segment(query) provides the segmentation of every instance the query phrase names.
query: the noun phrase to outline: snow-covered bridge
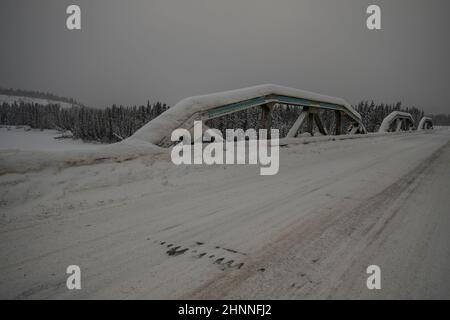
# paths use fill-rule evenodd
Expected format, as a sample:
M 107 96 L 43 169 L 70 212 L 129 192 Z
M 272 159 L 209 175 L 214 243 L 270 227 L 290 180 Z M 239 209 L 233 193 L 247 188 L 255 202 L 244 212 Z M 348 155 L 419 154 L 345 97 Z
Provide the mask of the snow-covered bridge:
M 394 111 L 385 118 L 381 124 L 379 130 L 380 133 L 391 132 L 398 132 L 402 130 L 408 131 L 414 129 L 415 127 L 413 118 L 411 114 L 406 112 Z
M 322 134 L 328 134 L 317 112 L 323 110 L 335 112 L 336 117 L 336 135 L 341 134 L 341 116 L 347 116 L 351 123 L 350 133 L 367 133 L 359 113 L 354 110 L 345 100 L 296 89 L 269 84 L 252 87 L 187 98 L 181 101 L 137 131 L 131 138 L 146 141 L 166 148 L 174 143 L 170 139 L 172 131 L 178 128 L 192 129 L 195 120 L 205 121 L 251 108 L 260 107 L 264 113 L 263 121 L 266 129 L 270 129 L 272 124 L 272 108 L 277 105 L 290 105 L 302 108 L 301 114 L 288 133 L 288 137 L 295 137 L 303 123 L 307 121 L 307 131 L 313 134 L 315 124 Z
M 419 130 L 423 130 L 432 129 L 433 127 L 433 122 L 431 118 L 427 117 L 423 117 L 420 121 L 417 129 Z

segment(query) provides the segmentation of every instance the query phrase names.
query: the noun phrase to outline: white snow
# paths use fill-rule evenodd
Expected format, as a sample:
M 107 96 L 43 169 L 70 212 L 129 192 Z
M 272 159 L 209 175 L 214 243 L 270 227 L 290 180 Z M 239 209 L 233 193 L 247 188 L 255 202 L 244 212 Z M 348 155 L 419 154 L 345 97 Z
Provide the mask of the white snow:
M 167 156 L 167 152 L 163 149 L 143 141 L 132 139 L 112 144 L 86 143 L 79 140 L 65 139 L 54 139 L 59 133 L 54 130 L 31 130 L 26 127 L 15 128 L 2 126 L 0 130 L 0 174 L 24 172 L 40 170 L 47 168 L 62 168 L 66 167 L 86 165 L 99 162 L 116 161 L 123 161 L 150 154 L 158 158 L 160 153 Z
M 99 147 L 99 144 L 91 143 L 87 143 L 80 140 L 75 140 L 70 138 L 60 139 L 55 139 L 55 137 L 61 136 L 61 133 L 55 130 L 47 130 L 31 129 L 26 126 L 0 126 L 0 151 L 9 150 L 43 151 L 62 150 L 60 151 L 95 149 Z
M 448 191 L 450 187 L 450 130 L 432 130 L 427 132 L 369 136 L 365 138 L 292 145 L 280 149 L 280 172 L 277 176 L 261 177 L 258 166 L 175 166 L 168 159 L 149 154 L 128 160 L 57 168 L 51 167 L 40 171 L 0 175 L 0 285 L 0 298 L 30 299 L 35 298 L 267 298 L 415 298 L 450 298 L 450 250 L 450 223 Z M 366 277 L 365 268 L 371 264 L 380 264 L 383 276 L 383 291 L 371 292 L 365 289 Z M 68 291 L 65 286 L 67 265 L 78 264 L 82 271 L 82 290 Z

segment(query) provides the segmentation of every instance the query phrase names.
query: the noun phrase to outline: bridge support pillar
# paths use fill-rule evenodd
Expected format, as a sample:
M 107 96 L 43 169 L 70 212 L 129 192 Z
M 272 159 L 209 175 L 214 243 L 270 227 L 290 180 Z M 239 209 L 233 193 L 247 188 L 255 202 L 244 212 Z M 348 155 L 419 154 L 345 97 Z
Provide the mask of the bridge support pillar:
M 271 138 L 272 119 L 272 105 L 269 105 L 267 104 L 262 106 L 263 113 L 263 117 L 264 127 L 267 131 L 267 139 L 270 140 Z
M 308 112 L 306 111 L 302 111 L 297 119 L 289 131 L 287 135 L 287 137 L 296 137 L 298 133 L 298 132 L 308 115 Z
M 318 128 L 320 133 L 324 135 L 328 135 L 328 133 L 322 122 L 318 113 L 314 113 L 314 119 L 316 124 Z
M 341 135 L 341 124 L 342 120 L 341 111 L 337 110 L 335 112 L 336 124 L 335 122 L 336 127 L 335 130 L 335 134 L 336 136 Z
M 308 112 L 308 116 L 307 131 L 312 136 L 314 136 L 314 114 L 310 112 Z
M 401 119 L 397 119 L 396 124 L 396 130 L 394 131 L 399 132 L 401 131 L 401 129 L 403 120 Z
M 349 132 L 351 135 L 355 134 L 359 131 L 359 127 L 358 124 L 353 123 L 351 126 L 351 128 Z

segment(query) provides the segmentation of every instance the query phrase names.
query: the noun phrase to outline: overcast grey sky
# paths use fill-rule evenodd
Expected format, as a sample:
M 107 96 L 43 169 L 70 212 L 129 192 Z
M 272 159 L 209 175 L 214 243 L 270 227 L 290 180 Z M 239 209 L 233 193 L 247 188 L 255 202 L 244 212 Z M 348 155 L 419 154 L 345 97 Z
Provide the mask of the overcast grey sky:
M 63 0 L 0 0 L 1 47 L 0 54 L 0 86 L 46 91 L 75 98 L 88 105 L 100 107 L 116 104 L 139 104 L 158 100 L 173 104 L 184 97 L 265 83 L 273 83 L 340 97 L 352 103 L 365 99 L 391 103 L 401 100 L 407 105 L 419 106 L 431 113 L 443 112 L 450 113 L 448 100 L 450 71 L 449 18 L 450 0 L 397 0 L 393 1 L 359 0 L 82 0 Z M 66 7 L 70 4 L 79 4 L 82 12 L 82 31 L 70 31 L 66 29 Z M 382 31 L 369 31 L 366 27 L 366 9 L 369 4 L 379 4 L 382 10 Z

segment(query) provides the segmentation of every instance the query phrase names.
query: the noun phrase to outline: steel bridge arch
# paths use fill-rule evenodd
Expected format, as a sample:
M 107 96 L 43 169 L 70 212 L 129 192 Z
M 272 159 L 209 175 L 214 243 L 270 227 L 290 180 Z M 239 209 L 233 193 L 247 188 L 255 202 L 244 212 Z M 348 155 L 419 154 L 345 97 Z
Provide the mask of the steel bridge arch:
M 420 121 L 418 126 L 418 130 L 422 130 L 433 129 L 433 122 L 431 118 L 427 117 L 423 117 Z
M 397 132 L 402 131 L 403 126 L 407 131 L 415 129 L 414 120 L 411 114 L 406 112 L 394 111 L 386 117 L 384 119 L 380 126 L 378 132 L 382 133 L 389 132 Z
M 182 100 L 135 132 L 130 138 L 142 140 L 164 147 L 168 147 L 175 143 L 170 140 L 172 131 L 178 128 L 192 129 L 195 120 L 204 121 L 254 107 L 263 107 L 266 128 L 271 129 L 271 111 L 274 105 L 283 104 L 301 107 L 302 111 L 299 117 L 289 132 L 287 137 L 295 137 L 303 122 L 308 120 L 308 131 L 313 134 L 312 130 L 315 123 L 321 133 L 327 134 L 317 112 L 321 110 L 333 110 L 336 115 L 336 135 L 341 134 L 341 115 L 347 116 L 351 122 L 350 133 L 354 134 L 359 133 L 363 134 L 368 133 L 362 122 L 361 115 L 352 108 L 345 100 L 296 89 L 269 84 L 187 98 Z

